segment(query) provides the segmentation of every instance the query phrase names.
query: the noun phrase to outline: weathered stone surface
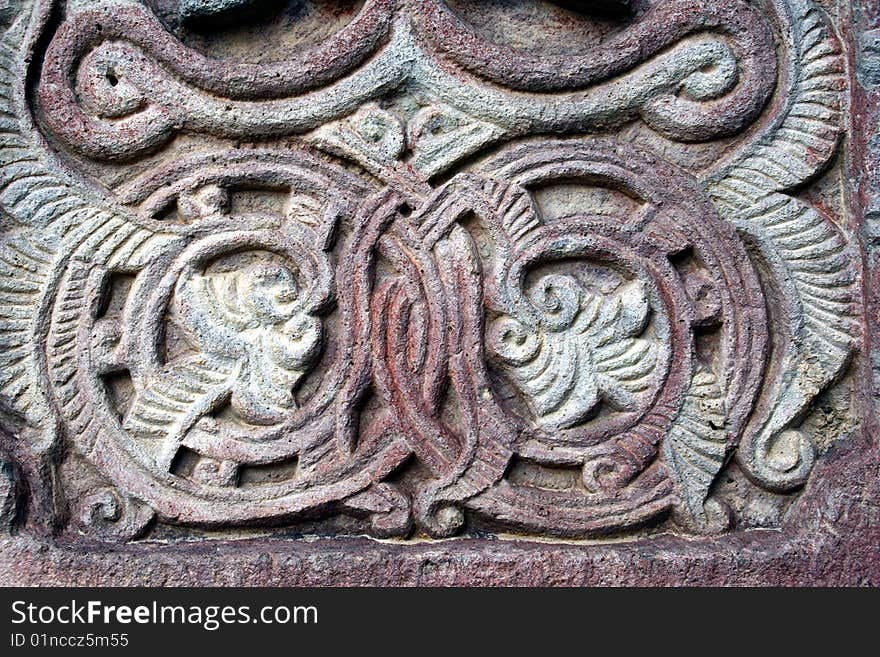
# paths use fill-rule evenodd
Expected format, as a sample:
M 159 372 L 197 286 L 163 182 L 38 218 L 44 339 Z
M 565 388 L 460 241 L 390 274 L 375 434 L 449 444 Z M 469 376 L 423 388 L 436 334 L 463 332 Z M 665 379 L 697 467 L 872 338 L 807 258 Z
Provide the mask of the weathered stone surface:
M 73 0 L 18 2 L 3 11 L 0 50 L 0 425 L 0 582 L 154 584 L 879 583 L 880 540 L 876 398 L 880 385 L 877 300 L 880 76 L 877 61 L 880 6 L 831 0 L 419 1 L 310 2 Z

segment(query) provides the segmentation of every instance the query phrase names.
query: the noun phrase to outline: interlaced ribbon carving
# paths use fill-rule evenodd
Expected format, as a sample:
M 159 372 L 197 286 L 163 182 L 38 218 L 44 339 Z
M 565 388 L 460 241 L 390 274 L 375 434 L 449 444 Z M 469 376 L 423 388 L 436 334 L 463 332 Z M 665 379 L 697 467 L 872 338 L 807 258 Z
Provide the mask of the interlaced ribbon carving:
M 0 204 L 7 229 L 0 244 L 0 397 L 9 434 L 2 446 L 28 481 L 33 522 L 120 541 L 139 537 L 154 523 L 223 527 L 352 516 L 379 536 L 451 536 L 473 527 L 574 538 L 621 531 L 669 516 L 681 532 L 723 532 L 731 516 L 712 489 L 734 453 L 743 472 L 764 490 L 791 491 L 806 483 L 820 450 L 802 424 L 814 400 L 840 377 L 859 345 L 857 277 L 848 238 L 827 213 L 789 194 L 819 174 L 837 152 L 844 84 L 841 46 L 821 11 L 811 0 L 771 0 L 765 12 L 746 0 L 603 2 L 602 20 L 620 22 L 603 37 L 566 56 L 493 42 L 448 1 L 366 0 L 332 36 L 277 60 L 218 59 L 187 44 L 144 2 L 108 0 L 94 3 L 23 2 L 0 42 Z M 177 8 L 181 29 L 255 9 L 252 1 L 185 2 Z M 724 150 L 707 166 L 704 149 L 724 138 Z

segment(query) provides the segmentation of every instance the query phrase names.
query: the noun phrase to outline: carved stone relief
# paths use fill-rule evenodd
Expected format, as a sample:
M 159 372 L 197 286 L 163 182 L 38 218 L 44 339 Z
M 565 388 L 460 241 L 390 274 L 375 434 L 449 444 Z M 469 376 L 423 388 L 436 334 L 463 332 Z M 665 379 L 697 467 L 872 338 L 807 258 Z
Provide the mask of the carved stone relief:
M 256 2 L 252 0 L 41 1 L 15 3 L 6 11 L 0 53 L 0 403 L 4 431 L 0 518 L 33 532 L 101 540 L 297 533 L 431 539 L 492 534 L 573 539 L 719 534 L 754 527 L 777 527 L 829 448 L 846 441 L 862 419 L 848 400 L 864 337 L 860 259 L 840 181 L 840 146 L 848 94 L 847 61 L 828 5 L 814 0 L 608 0 L 591 2 L 422 0 Z M 825 425 L 816 416 L 824 406 L 834 411 Z

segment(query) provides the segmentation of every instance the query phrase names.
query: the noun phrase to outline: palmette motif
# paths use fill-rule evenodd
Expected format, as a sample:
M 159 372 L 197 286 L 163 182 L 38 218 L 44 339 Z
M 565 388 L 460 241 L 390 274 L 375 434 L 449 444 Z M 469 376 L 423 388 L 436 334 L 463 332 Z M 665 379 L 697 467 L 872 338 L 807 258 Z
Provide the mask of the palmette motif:
M 552 428 L 568 428 L 582 422 L 604 400 L 617 410 L 634 411 L 639 406 L 638 395 L 650 390 L 650 376 L 657 364 L 656 348 L 649 341 L 635 337 L 643 331 L 648 320 L 650 307 L 642 285 L 637 282 L 606 298 L 584 290 L 572 278 L 549 275 L 539 280 L 531 292 L 533 305 L 546 308 L 555 321 L 549 331 L 508 317 L 497 320 L 490 329 L 489 346 L 513 376 L 517 384 L 533 405 L 540 423 Z
M 500 43 L 470 24 L 463 2 L 366 0 L 322 39 L 251 62 L 187 43 L 191 30 L 230 30 L 228 21 L 267 20 L 247 1 L 166 3 L 108 0 L 94 3 L 23 2 L 12 15 L 0 45 L 0 270 L 0 390 L 4 431 L 1 456 L 15 476 L 1 478 L 2 519 L 23 517 L 35 531 L 66 530 L 109 540 L 131 540 L 159 527 L 241 527 L 326 522 L 380 536 L 451 536 L 475 529 L 578 538 L 655 527 L 698 533 L 728 530 L 734 515 L 715 491 L 722 470 L 744 472 L 756 490 L 793 493 L 807 481 L 822 448 L 804 425 L 813 403 L 843 376 L 860 343 L 854 249 L 831 215 L 793 194 L 825 170 L 837 153 L 845 84 L 841 46 L 813 0 L 602 2 L 595 5 L 609 31 L 593 45 L 564 54 Z M 725 140 L 710 166 L 683 152 Z

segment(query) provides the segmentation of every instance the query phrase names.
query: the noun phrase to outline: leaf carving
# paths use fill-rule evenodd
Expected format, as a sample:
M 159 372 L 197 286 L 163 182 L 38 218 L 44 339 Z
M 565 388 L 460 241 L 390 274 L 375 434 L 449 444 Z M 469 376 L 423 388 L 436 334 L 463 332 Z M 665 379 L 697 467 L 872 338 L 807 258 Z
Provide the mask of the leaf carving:
M 658 359 L 657 347 L 652 341 L 638 337 L 644 330 L 650 316 L 650 306 L 643 286 L 637 282 L 628 284 L 620 291 L 607 297 L 585 289 L 573 279 L 566 276 L 549 275 L 542 278 L 532 291 L 532 301 L 538 307 L 547 308 L 553 316 L 566 318 L 553 329 L 529 326 L 518 318 L 501 317 L 490 328 L 489 345 L 504 370 L 528 399 L 540 423 L 547 429 L 572 427 L 587 419 L 603 400 L 619 411 L 637 410 L 643 395 L 651 390 Z
M 192 340 L 209 356 L 237 363 L 237 373 L 231 401 L 233 409 L 248 421 L 257 424 L 270 424 L 280 420 L 296 403 L 292 390 L 310 369 L 322 346 L 321 320 L 307 312 L 295 277 L 287 268 L 276 263 L 261 263 L 236 272 L 205 275 L 195 273 L 180 280 L 177 286 L 175 313 Z
M 153 452 L 157 464 L 167 471 L 185 435 L 200 418 L 211 411 L 230 395 L 236 371 L 235 362 L 196 355 L 165 367 L 156 374 L 135 400 L 123 423 L 124 428 L 143 443 L 145 448 Z
M 765 135 L 732 165 L 708 180 L 708 191 L 718 206 L 725 211 L 763 262 L 779 294 L 781 343 L 774 353 L 775 375 L 768 383 L 764 411 L 751 422 L 737 454 L 746 472 L 763 486 L 784 491 L 803 484 L 815 461 L 814 447 L 808 437 L 793 428 L 815 397 L 841 374 L 858 342 L 852 250 L 832 222 L 814 209 L 783 193 L 806 183 L 821 170 L 836 153 L 841 128 L 843 91 L 846 87 L 844 63 L 840 45 L 820 10 L 809 0 L 793 0 L 787 3 L 791 29 L 790 42 L 794 44 L 790 74 L 792 86 L 788 104 Z
M 727 453 L 727 433 L 724 428 L 725 422 L 725 401 L 723 392 L 712 370 L 702 369 L 695 374 L 676 421 L 664 443 L 665 456 L 677 482 L 689 518 L 699 523 L 705 519 L 704 503 L 712 483 L 724 463 Z
M 109 209 L 112 203 L 64 174 L 40 140 L 26 105 L 24 84 L 27 64 L 26 26 L 32 4 L 23 2 L 18 15 L 0 41 L 0 208 L 18 229 L 0 243 L 0 334 L 4 348 L 0 349 L 0 395 L 8 406 L 35 426 L 42 426 L 50 413 L 49 403 L 39 383 L 42 358 L 40 350 L 47 327 L 48 305 L 54 292 L 53 281 L 59 279 L 71 257 L 125 270 L 141 265 L 153 250 L 178 238 L 138 227 L 127 221 L 121 213 Z
M 35 384 L 31 374 L 34 347 L 32 337 L 34 329 L 33 304 L 46 284 L 53 253 L 51 244 L 45 241 L 16 234 L 0 243 L 0 394 L 7 404 L 18 410 L 33 423 L 38 423 L 43 412 L 36 407 L 40 396 L 34 389 Z

